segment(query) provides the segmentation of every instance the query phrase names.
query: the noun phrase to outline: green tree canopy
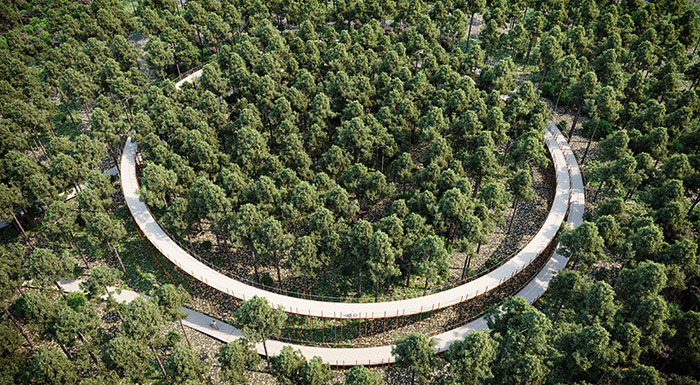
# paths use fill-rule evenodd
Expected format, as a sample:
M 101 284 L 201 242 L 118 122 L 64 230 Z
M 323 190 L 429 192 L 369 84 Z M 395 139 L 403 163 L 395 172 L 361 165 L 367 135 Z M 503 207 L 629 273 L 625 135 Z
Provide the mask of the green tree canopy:
M 396 342 L 396 345 L 392 347 L 392 354 L 395 358 L 396 365 L 403 368 L 411 368 L 411 383 L 414 384 L 417 375 L 419 382 L 424 383 L 428 381 L 430 375 L 437 366 L 437 359 L 434 347 L 435 343 L 432 339 L 422 334 L 414 333 Z
M 262 342 L 264 346 L 266 355 L 268 357 L 266 341 L 269 336 L 273 336 L 279 334 L 286 320 L 287 316 L 281 307 L 273 308 L 265 298 L 255 296 L 244 303 L 234 314 L 235 319 L 234 326 L 240 328 L 247 339 L 252 342 Z

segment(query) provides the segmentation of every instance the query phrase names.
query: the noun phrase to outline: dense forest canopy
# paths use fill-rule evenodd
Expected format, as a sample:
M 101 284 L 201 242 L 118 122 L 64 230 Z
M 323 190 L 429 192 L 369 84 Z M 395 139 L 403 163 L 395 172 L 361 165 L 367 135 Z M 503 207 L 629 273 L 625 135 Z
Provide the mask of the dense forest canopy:
M 141 180 L 142 197 L 151 207 L 162 209 L 165 226 L 174 234 L 190 236 L 192 227 L 206 220 L 218 244 L 228 250 L 228 239 L 252 255 L 258 281 L 257 265 L 266 261 L 276 265 L 279 282 L 281 260 L 285 260 L 294 272 L 312 279 L 321 270 L 348 268 L 358 271 L 357 292 L 362 293 L 362 274 L 366 270 L 377 289 L 403 273 L 409 281 L 412 271 L 425 278 L 425 284 L 447 276 L 448 256 L 439 237 L 473 253 L 503 219 L 503 213 L 509 202 L 532 198 L 529 164 L 542 167 L 547 163 L 541 130 L 551 115 L 545 103 L 536 100 L 535 87 L 527 80 L 506 103 L 501 97 L 516 87 L 513 61 L 501 61 L 489 84 L 477 85 L 465 43 L 454 44 L 449 54 L 438 42 L 438 33 L 423 32 L 412 26 L 399 34 L 387 33 L 376 20 L 350 31 L 329 29 L 320 37 L 310 21 L 302 23 L 297 34 L 287 31 L 283 35 L 267 20 L 223 47 L 214 60 L 204 66 L 196 88 L 187 87 L 181 92 L 153 87 L 145 96 L 151 105 L 171 92 L 171 109 L 135 114 L 134 135 L 147 162 Z M 413 40 L 422 39 L 437 52 L 429 54 Z
M 0 3 L 0 213 L 5 221 L 0 248 L 0 383 L 63 384 L 258 382 L 376 384 L 394 376 L 422 383 L 656 383 L 695 384 L 700 374 L 697 235 L 700 228 L 699 79 L 697 3 L 680 1 L 398 1 L 96 0 L 12 1 Z M 361 368 L 335 373 L 318 358 L 307 359 L 289 347 L 263 366 L 251 343 L 276 338 L 292 320 L 259 297 L 246 302 L 223 320 L 239 327 L 247 338 L 224 345 L 185 329 L 181 307 L 201 307 L 202 297 L 192 289 L 174 286 L 129 218 L 116 177 L 104 172 L 116 165 L 128 135 L 139 145 L 141 196 L 171 235 L 214 266 L 233 261 L 255 270 L 248 279 L 278 288 L 286 275 L 304 278 L 305 289 L 320 295 L 368 297 L 405 293 L 403 286 L 415 286 L 412 295 L 470 276 L 501 261 L 483 258 L 482 244 L 504 242 L 495 234 L 510 233 L 513 226 L 539 227 L 527 218 L 531 201 L 548 190 L 533 188 L 537 174 L 551 178 L 543 130 L 551 119 L 567 134 L 586 181 L 586 222 L 559 232 L 559 253 L 571 258 L 569 267 L 551 280 L 549 293 L 532 307 L 516 297 L 487 312 L 490 330 L 470 334 L 437 358 L 428 328 L 393 342 L 394 368 L 390 371 Z M 151 295 L 120 304 L 109 287 L 116 286 Z M 80 277 L 80 292 L 67 293 L 57 280 Z M 201 78 L 178 89 L 175 82 L 201 68 Z M 459 259 L 458 273 L 451 280 L 449 269 Z

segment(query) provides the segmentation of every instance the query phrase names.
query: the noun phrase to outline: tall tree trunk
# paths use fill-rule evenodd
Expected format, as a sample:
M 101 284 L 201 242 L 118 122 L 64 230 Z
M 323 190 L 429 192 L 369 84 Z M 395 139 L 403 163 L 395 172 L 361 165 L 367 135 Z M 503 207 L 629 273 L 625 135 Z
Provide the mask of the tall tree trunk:
M 92 361 L 94 362 L 95 366 L 99 368 L 100 366 L 100 364 L 97 358 L 92 351 L 90 351 L 86 346 L 86 349 L 88 349 L 88 353 L 90 356 Z M 87 343 L 87 339 L 86 338 L 82 333 L 83 332 L 78 331 L 77 333 L 78 337 L 83 343 Z
M 466 270 L 468 267 L 471 257 L 470 255 L 465 257 L 465 261 L 463 267 L 461 276 L 460 280 L 463 280 L 465 276 L 466 272 Z
M 187 334 L 186 330 L 182 321 L 183 320 L 178 320 L 179 324 L 181 328 L 186 341 L 187 341 L 188 346 L 190 347 L 192 346 Z
M 31 154 L 34 159 L 37 163 L 40 163 L 41 162 L 39 157 L 40 157 L 41 152 L 39 151 L 39 147 L 38 147 L 35 142 L 34 145 L 30 144 Z
M 228 254 L 230 254 L 230 247 L 228 238 L 224 236 L 224 242 L 225 252 Z
M 576 254 L 577 253 L 573 253 L 571 257 L 569 258 L 574 261 L 573 262 L 570 268 L 570 269 L 574 270 L 576 266 L 579 260 L 579 259 Z
M 596 191 L 596 192 L 593 199 L 593 203 L 595 203 L 597 200 L 598 195 L 602 188 L 605 184 L 607 180 L 608 179 L 604 179 L 601 183 Z
M 360 266 L 358 274 L 358 295 L 361 296 L 362 294 L 362 269 Z
M 155 357 L 162 373 L 163 377 L 167 382 L 168 378 L 168 377 L 166 372 L 164 368 L 161 360 L 155 349 L 153 347 L 149 346 L 149 347 L 151 351 Z
M 556 113 L 560 99 L 561 96 L 565 85 L 563 82 L 559 92 L 555 103 L 554 112 Z
M 556 309 L 552 322 L 554 325 L 558 319 L 559 318 L 561 309 L 563 305 L 561 299 L 557 299 L 557 300 L 554 305 L 555 310 Z
M 130 127 L 133 128 L 133 123 L 130 116 L 129 112 L 126 106 L 126 104 L 124 100 L 122 100 L 122 105 L 124 109 L 126 117 Z
M 448 227 L 446 234 L 445 234 L 447 239 L 447 243 L 448 249 L 451 244 L 452 244 L 454 237 L 454 231 L 453 227 L 454 227 L 451 223 Z
M 110 243 L 108 243 L 108 246 L 111 247 L 118 260 L 119 263 L 125 275 L 125 277 L 127 273 L 121 257 L 117 250 L 115 246 L 114 246 Z
M 266 339 L 264 335 L 263 337 L 263 341 L 262 341 L 264 349 L 265 355 L 266 361 L 267 359 L 267 363 L 268 371 L 270 368 L 270 358 L 266 344 Z
M 508 345 L 509 339 L 509 333 L 506 333 L 505 336 L 505 340 L 501 345 L 497 358 L 495 362 L 498 363 L 502 360 L 505 353 L 506 346 Z
M 48 157 L 48 154 L 46 149 L 42 142 L 40 137 L 37 137 L 36 139 L 39 145 L 39 146 L 47 157 Z
M 73 361 L 73 360 L 70 354 L 64 345 L 65 344 L 59 343 L 57 343 L 60 348 L 69 360 Z
M 505 166 L 506 161 L 511 147 L 512 145 L 513 140 L 509 140 L 505 151 L 503 156 L 502 167 Z
M 483 174 L 481 173 L 478 174 L 477 180 L 473 189 L 473 192 L 472 197 L 475 197 L 477 194 L 480 188 L 483 178 Z
M 32 137 L 32 142 L 33 140 L 34 145 L 32 148 L 33 152 L 34 151 L 34 147 L 36 147 L 36 151 L 40 154 L 38 155 L 41 156 L 41 151 L 40 151 L 42 148 L 37 142 L 35 137 Z M 44 150 L 44 155 L 48 157 L 48 153 L 47 155 L 45 151 Z M 38 162 L 38 157 L 37 160 Z
M 385 152 L 383 148 L 382 147 L 381 154 L 381 159 L 380 170 L 383 174 L 384 171 L 384 168 Z
M 261 283 L 258 269 L 258 262 L 256 253 L 253 251 L 252 253 L 254 261 L 253 260 L 254 271 L 257 283 Z
M 518 200 L 516 199 L 514 202 L 513 208 L 513 212 L 511 218 L 506 234 L 509 234 L 511 230 L 515 215 L 517 211 L 518 204 Z
M 378 302 L 379 286 L 379 280 L 376 280 L 375 285 L 375 302 Z
M 599 126 L 600 122 L 601 119 L 598 119 L 595 126 L 593 131 L 589 138 L 588 142 L 581 160 L 580 165 L 583 165 L 585 161 L 592 141 L 596 133 Z
M 74 125 L 76 125 L 76 122 L 71 112 L 71 110 L 70 106 L 66 106 L 66 110 L 69 117 Z
M 572 136 L 578 120 L 581 110 L 584 104 L 583 100 L 579 105 L 576 111 L 572 125 L 571 129 L 570 129 L 568 137 L 569 141 L 571 140 Z
M 116 300 L 113 299 L 112 293 L 107 286 L 103 286 L 107 293 L 107 295 L 110 300 L 110 302 L 116 303 Z M 117 306 L 115 309 L 116 312 L 121 322 L 125 322 L 125 318 Z
M 279 258 L 275 255 L 276 268 L 278 280 L 278 286 L 282 287 L 281 286 L 281 277 L 280 266 L 280 262 Z
M 696 197 L 688 211 L 688 216 L 691 213 L 700 200 L 700 193 L 698 193 Z
M 22 19 L 22 15 L 19 11 L 16 5 L 15 0 L 12 0 L 12 4 L 14 8 L 15 12 L 17 15 L 19 23 L 24 27 L 24 24 Z
M 12 215 L 15 223 L 18 228 L 21 232 L 22 235 L 26 241 L 28 241 L 28 237 L 23 227 L 17 217 L 13 210 L 12 212 Z
M 114 158 L 113 158 L 115 165 L 115 166 L 117 169 L 117 171 L 119 171 L 120 165 L 118 154 L 114 154 Z
M 410 283 L 410 279 L 412 270 L 412 264 L 409 263 L 407 274 L 406 282 L 405 286 L 408 287 L 409 287 Z M 700 194 L 699 195 L 700 197 Z
M 5 313 L 7 314 L 14 325 L 19 331 L 30 346 L 32 350 L 36 347 L 35 346 L 29 336 L 14 316 L 9 309 L 5 309 Z
M 89 264 L 82 250 L 77 244 L 74 239 L 71 233 L 69 233 L 69 237 L 65 238 L 68 242 L 70 246 L 78 249 L 79 254 L 81 258 L 84 262 L 86 266 L 86 269 L 89 269 Z
M 55 288 L 56 286 L 58 293 L 64 298 L 62 299 L 66 299 L 66 296 L 63 290 L 59 284 L 58 282 L 54 282 Z
M 198 38 L 200 48 L 201 56 L 201 61 L 203 65 L 204 63 L 205 56 L 204 53 L 204 44 L 198 25 L 195 24 L 195 28 Z
M 92 110 L 88 102 L 85 102 L 83 105 L 86 112 L 86 117 L 89 119 L 91 115 Z
M 540 88 L 542 87 L 543 83 L 544 80 L 547 72 L 548 66 L 545 64 L 541 78 L 540 84 Z
M 528 46 L 528 50 L 527 50 L 525 66 L 526 66 L 529 64 L 529 60 L 532 46 L 533 44 L 533 40 L 530 40 Z

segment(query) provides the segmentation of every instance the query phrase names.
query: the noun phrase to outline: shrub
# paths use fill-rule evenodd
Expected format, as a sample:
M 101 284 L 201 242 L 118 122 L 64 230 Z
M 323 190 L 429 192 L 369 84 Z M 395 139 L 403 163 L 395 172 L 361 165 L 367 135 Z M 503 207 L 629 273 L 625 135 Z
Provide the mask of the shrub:
M 177 331 L 173 330 L 166 335 L 166 344 L 171 347 L 175 347 L 174 346 L 181 341 L 182 337 Z
M 268 274 L 267 272 L 263 274 L 261 281 L 263 285 L 268 286 L 273 286 L 274 284 L 274 280 L 269 273 Z
M 66 300 L 68 305 L 74 310 L 78 311 L 84 307 L 88 303 L 86 295 L 82 292 L 76 292 L 78 291 L 66 294 Z
M 486 262 L 485 264 L 486 268 L 490 269 L 498 264 L 498 260 L 496 258 L 492 257 L 490 257 Z

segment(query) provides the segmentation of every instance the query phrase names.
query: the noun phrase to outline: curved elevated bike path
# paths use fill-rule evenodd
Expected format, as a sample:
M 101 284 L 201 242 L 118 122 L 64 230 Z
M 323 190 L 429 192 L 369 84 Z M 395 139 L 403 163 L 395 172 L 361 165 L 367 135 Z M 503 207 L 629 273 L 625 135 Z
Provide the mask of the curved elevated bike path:
M 376 365 L 393 363 L 394 359 L 391 354 L 392 345 L 368 348 L 328 348 L 304 346 L 269 340 L 268 347 L 270 355 L 278 355 L 282 347 L 288 345 L 299 350 L 307 357 L 320 356 L 325 362 L 335 366 Z M 583 181 L 575 156 L 562 134 L 554 124 L 550 123 L 545 132 L 557 142 L 558 152 L 565 160 L 570 178 L 567 188 L 570 192 L 570 202 L 568 206 L 568 223 L 575 227 L 583 221 L 583 215 L 585 207 L 585 201 Z M 544 294 L 552 277 L 566 266 L 568 259 L 555 252 L 542 269 L 527 285 L 516 294 L 527 299 L 528 303 L 532 303 Z M 183 321 L 185 325 L 224 342 L 228 342 L 242 337 L 242 332 L 220 320 L 218 329 L 211 328 L 211 324 L 214 319 L 198 312 L 185 308 L 183 310 L 189 314 L 187 319 Z M 432 337 L 436 342 L 436 352 L 442 352 L 448 349 L 453 342 L 461 340 L 470 332 L 487 328 L 487 322 L 484 316 L 462 326 Z M 116 298 L 121 302 L 130 301 L 139 294 L 125 290 Z M 77 281 L 60 283 L 66 291 L 78 290 Z M 258 344 L 255 349 L 263 356 L 264 352 L 262 345 Z
M 136 175 L 136 154 L 137 144 L 129 138 L 125 144 L 121 160 L 121 183 L 126 203 L 136 223 L 149 241 L 169 260 L 183 271 L 196 279 L 221 292 L 243 300 L 256 296 L 264 297 L 275 307 L 283 307 L 286 312 L 317 317 L 349 319 L 374 319 L 413 315 L 448 307 L 468 300 L 499 286 L 520 272 L 539 256 L 551 242 L 560 228 L 568 209 L 570 180 L 567 163 L 556 139 L 550 131 L 545 129 L 545 140 L 553 161 L 557 181 L 555 196 L 547 218 L 538 232 L 527 245 L 514 256 L 492 271 L 464 284 L 431 295 L 401 300 L 370 303 L 355 303 L 319 301 L 289 296 L 265 290 L 242 282 L 218 272 L 195 258 L 173 241 L 157 222 L 144 202 L 139 199 L 139 187 Z

